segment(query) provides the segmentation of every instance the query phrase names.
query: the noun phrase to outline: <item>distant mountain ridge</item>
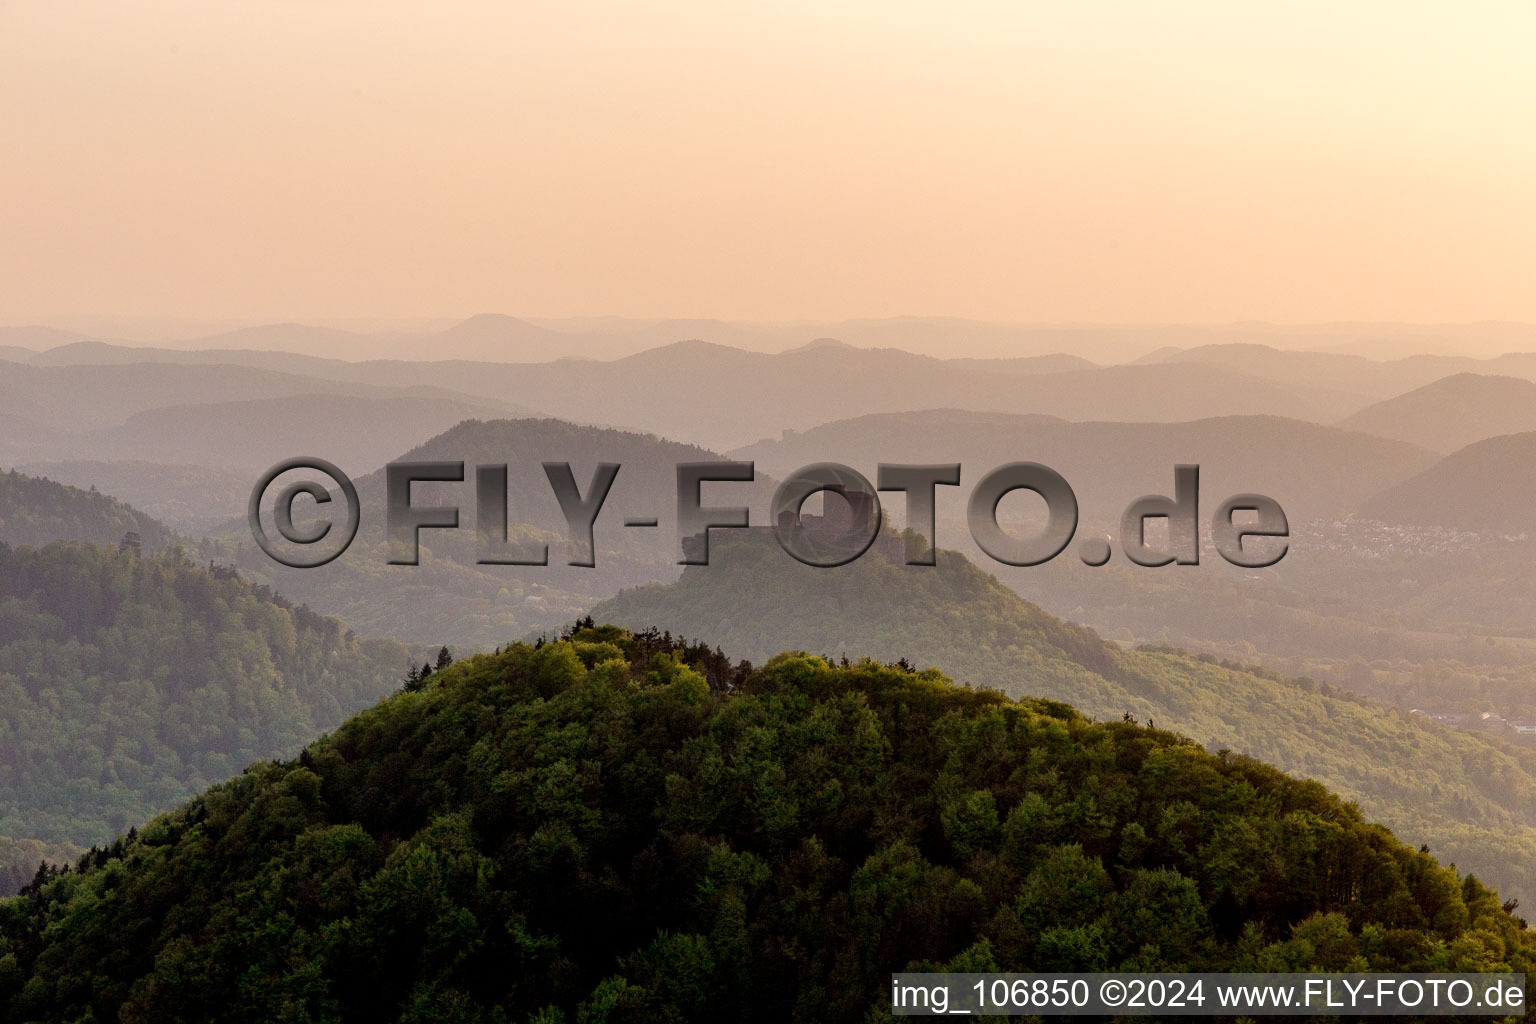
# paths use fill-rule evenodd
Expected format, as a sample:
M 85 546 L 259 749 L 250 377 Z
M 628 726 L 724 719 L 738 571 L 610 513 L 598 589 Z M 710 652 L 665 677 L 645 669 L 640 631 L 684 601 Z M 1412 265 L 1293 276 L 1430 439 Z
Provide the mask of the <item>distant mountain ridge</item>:
M 1102 364 L 1229 345 L 1262 346 L 1280 349 L 1358 355 L 1391 361 L 1432 352 L 1464 351 L 1484 357 L 1493 352 L 1536 351 L 1536 327 L 1520 324 L 1489 323 L 1444 325 L 1368 324 L 1280 325 L 1254 322 L 1202 325 L 1013 324 L 947 316 L 899 316 L 832 321 L 752 322 L 713 318 L 535 317 L 486 312 L 435 329 L 384 327 L 366 331 L 295 323 L 273 323 L 208 333 L 182 331 L 173 349 L 256 347 L 354 360 L 441 358 L 478 361 L 540 361 L 563 357 L 612 359 L 691 338 L 758 352 L 783 352 L 817 338 L 835 338 L 862 348 L 897 348 L 920 354 L 983 359 L 1072 353 Z M 0 328 L 0 343 L 37 351 L 92 337 L 88 332 L 21 326 Z
M 196 537 L 238 515 L 245 506 L 254 480 L 251 473 L 203 466 L 153 463 L 135 459 L 106 461 L 85 459 L 22 464 L 15 468 L 21 473 L 46 478 L 83 490 L 95 489 L 119 499 L 176 530 Z
M 778 434 L 786 425 L 814 426 L 835 419 L 902 408 L 954 407 L 982 411 L 1049 414 L 1074 419 L 1171 422 L 1211 416 L 1262 413 L 1322 422 L 1338 419 L 1365 404 L 1365 400 L 1313 382 L 1279 384 L 1226 368 L 1191 364 L 1101 367 L 1061 354 L 1005 359 L 937 359 L 891 348 L 869 349 L 843 344 L 812 344 L 771 355 L 698 340 L 676 342 L 611 361 L 567 359 L 532 363 L 375 360 L 357 363 L 232 350 L 185 355 L 168 349 L 137 355 L 161 362 L 117 364 L 130 389 L 135 375 L 170 364 L 186 375 L 198 363 L 204 376 L 238 373 L 237 363 L 252 362 L 244 373 L 288 373 L 309 393 L 324 390 L 323 380 L 345 382 L 348 394 L 363 395 L 363 389 L 438 388 L 440 397 L 476 398 L 540 411 L 566 420 L 643 430 L 716 448 L 733 447 Z M 85 363 L 71 371 L 85 378 L 109 368 Z M 99 359 L 98 348 L 72 348 L 87 359 Z M 127 349 L 110 352 L 114 360 L 136 355 Z
M 417 483 L 412 490 L 416 505 L 455 504 L 460 508 L 459 530 L 421 530 L 421 565 L 389 565 L 385 537 L 386 480 L 382 469 L 357 478 L 356 484 L 365 514 L 358 539 L 341 559 L 317 569 L 286 570 L 257 549 L 241 516 L 221 538 L 244 573 L 271 583 L 281 594 L 342 618 L 366 634 L 392 636 L 415 642 L 493 647 L 548 625 L 572 619 L 588 606 L 628 585 L 675 578 L 679 570 L 676 529 L 677 465 L 686 462 L 720 461 L 725 457 L 704 448 L 633 431 L 586 426 L 553 419 L 468 420 L 393 455 L 393 460 L 464 462 L 463 483 Z M 569 566 L 566 522 L 541 464 L 546 461 L 569 462 L 580 491 L 586 493 L 598 462 L 618 463 L 621 467 L 596 523 L 594 567 Z M 476 466 L 508 465 L 508 515 L 512 541 L 549 547 L 547 566 L 477 565 Z M 775 481 L 761 473 L 755 483 L 728 484 L 729 502 L 766 510 Z M 628 517 L 655 518 L 655 528 L 629 528 L 622 524 Z M 706 495 L 706 503 L 727 501 Z
M 1490 531 L 1515 535 L 1536 535 L 1536 431 L 1485 439 L 1448 455 L 1418 475 L 1376 495 L 1362 505 L 1361 515 L 1391 523 L 1438 527 L 1449 530 Z
M 166 464 L 194 464 L 244 472 L 254 482 L 256 473 L 286 458 L 323 449 L 327 458 L 358 477 L 378 468 L 425 437 L 433 436 L 465 421 L 508 415 L 510 408 L 496 401 L 411 394 L 375 396 L 320 394 L 164 407 L 135 413 L 119 425 L 82 439 L 79 449 L 100 459 L 139 459 Z M 236 505 L 228 514 L 238 514 L 244 505 Z
M 1365 408 L 1459 374 L 1506 375 L 1536 381 L 1536 354 L 1513 353 L 1493 358 L 1419 354 L 1385 361 L 1351 353 L 1275 347 L 1271 342 L 1308 336 L 1245 325 L 1192 332 L 1169 328 L 1125 330 L 1124 337 L 1203 342 L 1152 346 L 1126 365 L 1103 365 L 1072 353 L 1074 339 L 1112 337 L 1110 328 L 993 330 L 998 336 L 1049 339 L 1060 346 L 1054 353 L 1032 343 L 1012 358 L 970 355 L 938 359 L 910 351 L 948 331 L 985 331 L 978 325 L 933 318 L 846 322 L 838 333 L 793 337 L 818 325 L 777 325 L 765 334 L 717 321 L 572 322 L 560 327 L 497 314 L 479 314 L 439 332 L 366 334 L 295 324 L 265 325 L 198 339 L 201 348 L 127 346 L 52 332 L 68 342 L 18 358 L 33 368 L 158 365 L 238 366 L 342 383 L 351 389 L 435 386 L 443 397 L 501 403 L 501 412 L 531 410 L 582 422 L 642 429 L 719 448 L 741 446 L 791 425 L 805 426 L 903 407 L 1046 414 L 1074 420 L 1173 422 L 1224 415 L 1266 414 L 1344 426 L 1445 451 L 1483 436 L 1527 426 L 1522 422 L 1491 424 L 1475 438 L 1456 431 L 1435 439 L 1430 424 L 1408 432 L 1364 415 Z M 664 400 L 646 406 L 634 400 L 641 389 Z M 1518 342 L 1518 331 L 1497 335 Z M 26 416 L 24 400 L 12 410 Z
M 961 407 L 976 410 L 1044 413 L 1082 419 L 1169 421 L 1242 412 L 1263 412 L 1319 420 L 1352 411 L 1356 403 L 1322 388 L 1283 387 L 1221 369 L 1178 367 L 1103 367 L 1052 372 L 1054 364 L 1011 360 L 1004 366 L 932 359 L 900 351 L 827 346 L 766 356 L 702 342 L 682 342 L 612 362 L 567 361 L 532 365 L 437 364 L 433 366 L 368 364 L 355 372 L 379 383 L 428 380 L 467 393 L 495 394 L 577 422 L 618 424 L 716 448 L 736 446 L 778 434 L 787 425 L 813 426 L 830 420 L 899 408 Z
M 203 338 L 206 349 L 131 347 L 85 339 L 33 354 L 24 361 L 30 366 L 235 365 L 360 386 L 395 388 L 432 385 L 454 395 L 512 404 L 573 420 L 648 430 L 717 447 L 740 446 L 795 423 L 805 426 L 903 406 L 1055 415 L 1074 420 L 1179 421 L 1256 412 L 1329 424 L 1353 416 L 1369 405 L 1460 373 L 1503 374 L 1536 380 L 1536 355 L 1516 353 L 1493 358 L 1418 355 L 1383 361 L 1348 353 L 1283 349 L 1255 340 L 1164 346 L 1124 365 L 1102 365 L 1069 353 L 1074 334 L 1064 330 L 1039 334 L 1060 341 L 1063 351 L 1005 358 L 971 356 L 937 359 L 889 344 L 914 342 L 924 330 L 951 330 L 942 320 L 917 320 L 910 329 L 883 322 L 762 352 L 736 330 L 701 330 L 692 340 L 669 340 L 715 322 L 664 321 L 625 333 L 599 329 L 594 336 L 637 339 L 637 351 L 581 346 L 582 331 L 567 332 L 511 317 L 487 314 L 426 335 L 367 335 L 294 325 L 272 325 Z M 1383 434 L 1425 446 L 1431 439 L 1422 432 Z M 667 399 L 648 408 L 634 401 L 639 389 Z M 283 350 L 348 351 L 349 360 Z M 1456 436 L 1435 446 L 1447 451 Z
M 1366 498 L 1429 467 L 1434 455 L 1413 445 L 1291 419 L 1269 416 L 1225 416 L 1180 423 L 1075 422 L 1049 416 L 934 409 L 912 412 L 876 414 L 829 423 L 733 450 L 733 457 L 754 460 L 762 469 L 781 477 L 802 466 L 821 461 L 843 462 L 873 478 L 878 463 L 962 463 L 961 487 L 938 489 L 940 508 L 959 518 L 971 487 L 988 471 L 1007 462 L 1026 460 L 1044 463 L 1063 475 L 1076 492 L 1082 517 L 1117 524 L 1123 506 L 1143 494 L 1168 492 L 1176 463 L 1200 464 L 1203 502 L 1208 509 L 1232 493 L 1260 492 L 1274 498 L 1297 520 L 1352 512 Z
M 1536 383 L 1524 378 L 1460 372 L 1371 406 L 1339 422 L 1340 427 L 1410 442 L 1440 453 L 1448 453 L 1491 437 L 1536 430 Z
M 1252 343 L 1219 343 L 1187 348 L 1173 348 L 1149 354 L 1137 362 L 1145 364 L 1191 364 L 1221 367 L 1280 383 L 1304 383 L 1326 380 L 1333 388 L 1376 403 L 1459 374 L 1504 375 L 1536 382 L 1536 351 L 1509 352 L 1496 356 L 1470 356 L 1439 354 L 1420 354 L 1390 359 L 1377 359 L 1349 353 L 1278 349 L 1271 345 Z
M 14 425 L 0 434 L 0 464 L 111 458 L 249 470 L 327 444 L 334 458 L 352 463 L 353 472 L 372 469 L 405 444 L 474 416 L 517 414 L 519 407 L 486 396 L 475 397 L 407 379 L 398 386 L 380 386 L 229 363 L 134 362 L 45 366 L 0 363 L 0 399 Z

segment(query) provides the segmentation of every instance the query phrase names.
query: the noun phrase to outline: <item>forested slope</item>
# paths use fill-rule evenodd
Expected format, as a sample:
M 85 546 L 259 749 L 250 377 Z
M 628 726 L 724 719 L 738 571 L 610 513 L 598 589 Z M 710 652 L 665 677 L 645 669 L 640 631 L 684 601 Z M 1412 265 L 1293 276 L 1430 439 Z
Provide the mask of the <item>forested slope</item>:
M 751 672 L 706 649 L 604 629 L 462 662 L 358 716 L 290 762 L 261 764 L 0 906 L 0 1015 L 9 1020 L 386 1021 L 865 1021 L 879 1016 L 893 969 L 931 967 L 965 969 L 1528 970 L 1536 942 L 1490 890 L 1406 846 L 1321 787 L 1239 756 L 1213 756 L 1173 734 L 1123 722 L 1092 724 L 1064 705 L 950 686 L 936 671 L 916 674 L 867 662 L 840 669 L 806 654 L 786 654 Z
M 177 550 L 151 557 L 81 544 L 57 543 L 41 549 L 0 547 L 0 836 L 88 844 L 101 841 L 244 769 L 253 760 L 295 749 L 398 686 L 407 666 L 407 648 L 391 641 L 361 641 L 340 622 L 291 605 L 228 570 L 194 565 Z
M 1331 687 L 1174 651 L 1125 651 L 1040 610 L 954 552 L 939 551 L 937 567 L 895 565 L 872 553 L 850 565 L 830 570 L 801 566 L 769 539 L 715 531 L 709 566 L 687 568 L 677 584 L 632 589 L 592 609 L 597 621 L 709 637 L 736 655 L 758 660 L 787 645 L 822 654 L 936 665 L 962 683 L 999 689 L 1007 694 L 1064 700 L 1097 719 L 1116 719 L 1126 714 L 1193 737 L 1212 750 L 1227 748 L 1324 782 L 1415 843 L 1428 842 L 1436 852 L 1530 902 L 1536 898 L 1536 751 L 1494 744 L 1476 735 L 1419 722 L 1389 708 L 1351 698 Z
M 117 547 L 128 532 L 137 532 L 144 551 L 161 551 L 176 541 L 172 531 L 142 512 L 94 489 L 83 490 L 46 479 L 24 475 L 13 471 L 0 474 L 0 543 L 40 546 L 56 540 L 70 540 Z

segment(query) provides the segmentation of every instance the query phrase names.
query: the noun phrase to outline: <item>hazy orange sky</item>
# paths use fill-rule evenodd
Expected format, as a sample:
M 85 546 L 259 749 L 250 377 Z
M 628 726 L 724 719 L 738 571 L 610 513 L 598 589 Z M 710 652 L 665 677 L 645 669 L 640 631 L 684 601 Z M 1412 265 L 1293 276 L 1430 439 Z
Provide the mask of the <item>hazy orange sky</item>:
M 1013 321 L 1159 322 L 1536 319 L 1536 4 L 944 2 L 402 2 L 398 0 L 0 0 L 0 322 L 85 315 L 287 318 L 455 316 L 490 310 L 531 315 L 713 316 L 764 320 L 941 313 Z

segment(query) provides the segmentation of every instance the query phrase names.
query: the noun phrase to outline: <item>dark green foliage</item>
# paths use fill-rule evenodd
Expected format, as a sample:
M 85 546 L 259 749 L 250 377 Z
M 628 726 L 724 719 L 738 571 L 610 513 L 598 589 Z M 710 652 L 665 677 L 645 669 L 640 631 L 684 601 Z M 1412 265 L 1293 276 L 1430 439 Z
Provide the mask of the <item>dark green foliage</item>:
M 867 660 L 842 669 L 805 654 L 780 655 L 721 694 L 689 663 L 688 646 L 600 626 L 551 642 L 468 659 L 431 674 L 428 684 L 362 713 L 291 763 L 261 764 L 145 827 L 135 839 L 0 906 L 0 1017 L 44 1021 L 863 1021 L 879 1015 L 892 969 L 961 965 L 974 969 L 1528 969 L 1536 944 L 1487 889 L 1403 845 L 1324 789 L 1244 758 L 1211 756 L 1177 736 L 1125 723 L 1093 724 L 1063 705 L 953 687 L 934 670 L 915 674 Z
M 178 551 L 146 557 L 86 545 L 58 543 L 39 550 L 0 546 L 0 834 L 88 844 L 109 841 L 117 833 L 240 771 L 253 760 L 295 749 L 395 687 L 407 649 L 392 642 L 359 641 L 339 622 L 290 605 L 225 568 L 194 566 Z
M 785 647 L 939 667 L 959 681 L 1005 693 L 1063 700 L 1095 719 L 1153 722 L 1191 737 L 1211 750 L 1232 749 L 1298 775 L 1318 779 L 1415 844 L 1427 840 L 1437 855 L 1494 882 L 1529 906 L 1536 898 L 1536 750 L 1499 746 L 1467 732 L 1429 727 L 1411 717 L 1319 684 L 1169 648 L 1127 651 L 1041 610 L 955 552 L 939 550 L 935 567 L 895 565 L 873 553 L 835 571 L 806 567 L 786 555 L 771 538 L 741 537 L 717 530 L 709 566 L 686 568 L 678 583 L 630 589 L 592 610 L 600 620 L 638 628 L 660 626 L 712 638 L 740 655 L 759 660 Z
M 82 490 L 45 479 L 18 474 L 14 470 L 0 475 L 0 542 L 15 545 L 41 546 L 56 540 L 70 540 L 109 546 L 115 549 L 130 531 L 139 534 L 142 550 L 147 553 L 164 550 L 175 542 L 175 535 L 159 522 L 129 506 L 94 489 Z

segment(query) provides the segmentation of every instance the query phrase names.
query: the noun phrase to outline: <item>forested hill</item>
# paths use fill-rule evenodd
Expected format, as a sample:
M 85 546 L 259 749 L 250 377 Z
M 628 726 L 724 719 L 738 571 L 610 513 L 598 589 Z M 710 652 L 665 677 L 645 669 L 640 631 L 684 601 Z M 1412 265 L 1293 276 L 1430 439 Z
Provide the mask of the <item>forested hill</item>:
M 416 642 L 488 649 L 539 629 L 571 621 L 596 602 L 627 586 L 677 578 L 676 524 L 676 465 L 724 458 L 705 449 L 639 433 L 544 419 L 467 420 L 398 457 L 401 462 L 464 461 L 467 480 L 459 483 L 420 482 L 411 488 L 415 505 L 451 504 L 461 508 L 461 529 L 420 531 L 420 566 L 390 565 L 386 540 L 386 474 L 382 469 L 356 481 L 364 514 L 358 540 L 338 560 L 317 569 L 284 569 L 256 547 L 243 520 L 235 523 L 227 538 L 236 545 L 235 562 L 245 574 L 270 582 L 280 593 L 343 619 L 361 632 Z M 548 545 L 547 566 L 478 565 L 476 466 L 507 465 L 509 539 L 517 545 Z M 594 528 L 595 566 L 570 566 L 566 522 L 542 464 L 568 461 L 581 494 L 588 495 L 595 468 L 604 461 L 621 465 Z M 754 483 L 731 484 L 731 502 L 766 509 L 776 483 L 760 474 Z M 622 524 L 627 517 L 657 517 L 657 530 L 628 529 Z
M 45 479 L 23 475 L 12 471 L 0 474 L 0 542 L 15 545 L 41 546 L 55 540 L 70 540 L 117 547 L 127 533 L 138 532 L 144 552 L 164 550 L 175 542 L 174 534 L 158 521 L 115 499 L 94 490 L 82 490 Z
M 1064 705 L 954 687 L 941 677 L 864 662 L 840 669 L 807 654 L 786 654 L 750 671 L 710 651 L 606 628 L 461 662 L 358 716 L 291 762 L 261 764 L 0 906 L 0 1016 L 7 1020 L 388 1021 L 869 1021 L 886 1004 L 892 970 L 1531 970 L 1536 941 L 1488 889 L 1406 846 L 1321 787 L 1239 756 L 1213 756 L 1173 734 L 1127 723 L 1092 724 Z
M 56 543 L 41 549 L 0 547 L 0 836 L 88 844 L 103 841 L 246 767 L 253 760 L 293 750 L 398 686 L 407 669 L 407 650 L 393 641 L 361 641 L 338 621 L 296 608 L 229 571 L 192 565 L 178 550 L 152 557 L 81 544 Z
M 632 589 L 592 609 L 596 620 L 641 629 L 657 627 L 682 635 L 709 637 L 737 656 L 758 660 L 788 645 L 820 654 L 937 666 L 959 681 L 1012 694 L 1064 700 L 1097 719 L 1117 719 L 1126 714 L 1193 737 L 1211 750 L 1230 749 L 1328 784 L 1414 843 L 1428 843 L 1440 855 L 1495 882 L 1530 906 L 1536 899 L 1536 750 L 1495 745 L 1474 734 L 1418 722 L 1396 711 L 1354 700 L 1323 685 L 1175 652 L 1121 650 L 1080 627 L 1053 618 L 954 552 L 939 551 L 937 567 L 894 565 L 872 552 L 846 567 L 819 569 L 798 564 L 769 538 L 719 531 L 711 539 L 711 565 L 687 568 L 677 584 Z M 1203 571 L 1173 567 L 1145 572 Z

